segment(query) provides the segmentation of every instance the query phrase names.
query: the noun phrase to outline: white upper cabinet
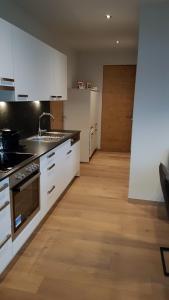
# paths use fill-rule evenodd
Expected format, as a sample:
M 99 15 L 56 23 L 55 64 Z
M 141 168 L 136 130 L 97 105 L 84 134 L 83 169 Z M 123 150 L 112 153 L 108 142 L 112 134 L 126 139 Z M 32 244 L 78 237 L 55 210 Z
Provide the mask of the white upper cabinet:
M 51 73 L 52 79 L 51 83 L 52 89 L 51 100 L 67 100 L 67 56 L 58 51 L 52 48 L 51 49 Z
M 37 76 L 36 81 L 36 88 L 37 100 L 45 101 L 49 101 L 50 100 L 51 92 L 51 68 L 50 61 L 51 57 L 50 52 L 50 47 L 44 43 L 38 40 L 35 41 L 38 42 L 38 47 L 37 45 L 38 51 L 38 57 L 36 61 L 36 66 L 37 70 L 36 75 Z
M 12 32 L 12 44 L 13 48 L 14 66 L 15 88 L 15 98 L 17 101 L 30 100 L 38 100 L 38 91 L 40 87 L 38 78 L 39 74 L 37 66 L 39 65 L 39 55 L 38 51 L 39 49 L 38 44 L 35 38 L 16 27 L 13 25 Z
M 1 41 L 0 46 L 0 86 L 4 85 L 2 89 L 1 87 L 0 101 L 2 97 L 4 101 L 32 101 L 41 100 L 39 101 L 63 100 L 67 100 L 67 57 L 63 54 L 15 26 L 1 19 L 0 20 L 0 37 Z M 15 92 L 8 93 L 13 90 L 14 82 L 15 80 Z M 13 86 L 7 90 L 6 86 Z
M 12 50 L 11 40 L 12 32 L 12 25 L 9 23 L 1 19 L 0 20 L 0 62 L 0 78 L 14 79 L 13 69 Z
M 42 100 L 46 101 L 53 100 L 67 100 L 67 59 L 65 55 L 61 53 L 27 33 L 18 28 L 13 25 L 12 34 L 12 46 L 14 62 L 15 91 L 15 98 L 17 101 L 21 101 L 30 100 L 28 101 Z

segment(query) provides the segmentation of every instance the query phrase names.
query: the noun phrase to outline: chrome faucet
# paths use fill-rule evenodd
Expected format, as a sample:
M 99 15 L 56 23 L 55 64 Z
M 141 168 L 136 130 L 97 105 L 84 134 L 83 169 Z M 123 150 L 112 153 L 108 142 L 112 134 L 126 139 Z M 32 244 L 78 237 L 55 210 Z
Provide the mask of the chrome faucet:
M 54 120 L 55 119 L 53 115 L 50 113 L 43 112 L 39 117 L 39 122 L 38 135 L 41 136 L 42 132 L 46 131 L 47 130 L 42 130 L 41 127 L 41 120 L 44 116 L 48 116 Z

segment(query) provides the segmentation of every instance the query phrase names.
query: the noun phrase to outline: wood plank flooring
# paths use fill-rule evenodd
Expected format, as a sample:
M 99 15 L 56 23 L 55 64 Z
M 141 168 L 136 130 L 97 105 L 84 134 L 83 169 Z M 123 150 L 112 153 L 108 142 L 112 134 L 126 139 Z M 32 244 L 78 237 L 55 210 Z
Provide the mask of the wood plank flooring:
M 169 278 L 164 277 L 160 259 L 159 246 L 169 246 L 169 224 L 165 218 L 165 212 L 161 206 L 129 203 L 127 199 L 129 170 L 129 155 L 97 152 L 92 159 L 90 164 L 81 164 L 81 177 L 76 179 L 61 201 L 31 241 L 20 254 L 17 261 L 0 285 L 0 300 L 104 300 L 151 300 L 160 300 L 169 299 Z

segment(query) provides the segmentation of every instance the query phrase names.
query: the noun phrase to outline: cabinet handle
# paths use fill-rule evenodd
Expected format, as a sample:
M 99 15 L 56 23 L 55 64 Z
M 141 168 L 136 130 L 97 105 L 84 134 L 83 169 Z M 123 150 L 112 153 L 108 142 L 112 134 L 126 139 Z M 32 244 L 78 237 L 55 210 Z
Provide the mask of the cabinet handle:
M 55 188 L 54 184 L 51 189 L 51 190 L 48 191 L 48 194 L 51 194 Z
M 54 156 L 55 154 L 55 152 L 52 152 L 51 154 L 47 156 L 48 159 Z
M 54 168 L 55 167 L 55 163 L 53 164 L 49 167 L 47 169 L 48 171 Z
M 67 152 L 67 156 L 68 155 L 73 151 L 71 150 Z
M 23 98 L 28 98 L 28 95 L 24 94 L 18 94 L 18 97 Z
M 11 82 L 15 82 L 15 80 L 14 79 L 6 78 L 2 77 L 4 78 L 1 78 L 2 81 Z
M 0 243 L 0 249 L 2 249 L 2 248 L 7 242 L 11 237 L 11 234 L 8 234 L 5 239 L 1 242 Z
M 0 207 L 0 212 L 6 208 L 10 203 L 11 202 L 7 201 L 1 206 Z
M 61 99 L 63 97 L 61 96 L 51 95 L 51 98 L 56 98 Z
M 0 187 L 0 192 L 4 191 L 7 187 L 8 189 L 9 184 L 8 186 L 8 183 L 5 183 L 4 185 Z

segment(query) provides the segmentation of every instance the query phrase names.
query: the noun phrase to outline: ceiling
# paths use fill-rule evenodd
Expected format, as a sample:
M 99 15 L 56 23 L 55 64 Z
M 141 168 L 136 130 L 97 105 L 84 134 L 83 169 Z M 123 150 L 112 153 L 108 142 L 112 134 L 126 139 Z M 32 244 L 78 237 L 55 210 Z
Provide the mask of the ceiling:
M 85 1 L 74 0 L 13 0 L 21 7 L 49 30 L 49 32 L 58 36 L 70 47 L 76 50 L 104 49 L 110 49 L 113 47 L 137 49 L 139 13 L 139 0 L 83 0 Z M 110 20 L 106 20 L 106 14 L 110 14 L 112 16 Z M 116 44 L 116 40 L 120 41 L 119 45 Z

